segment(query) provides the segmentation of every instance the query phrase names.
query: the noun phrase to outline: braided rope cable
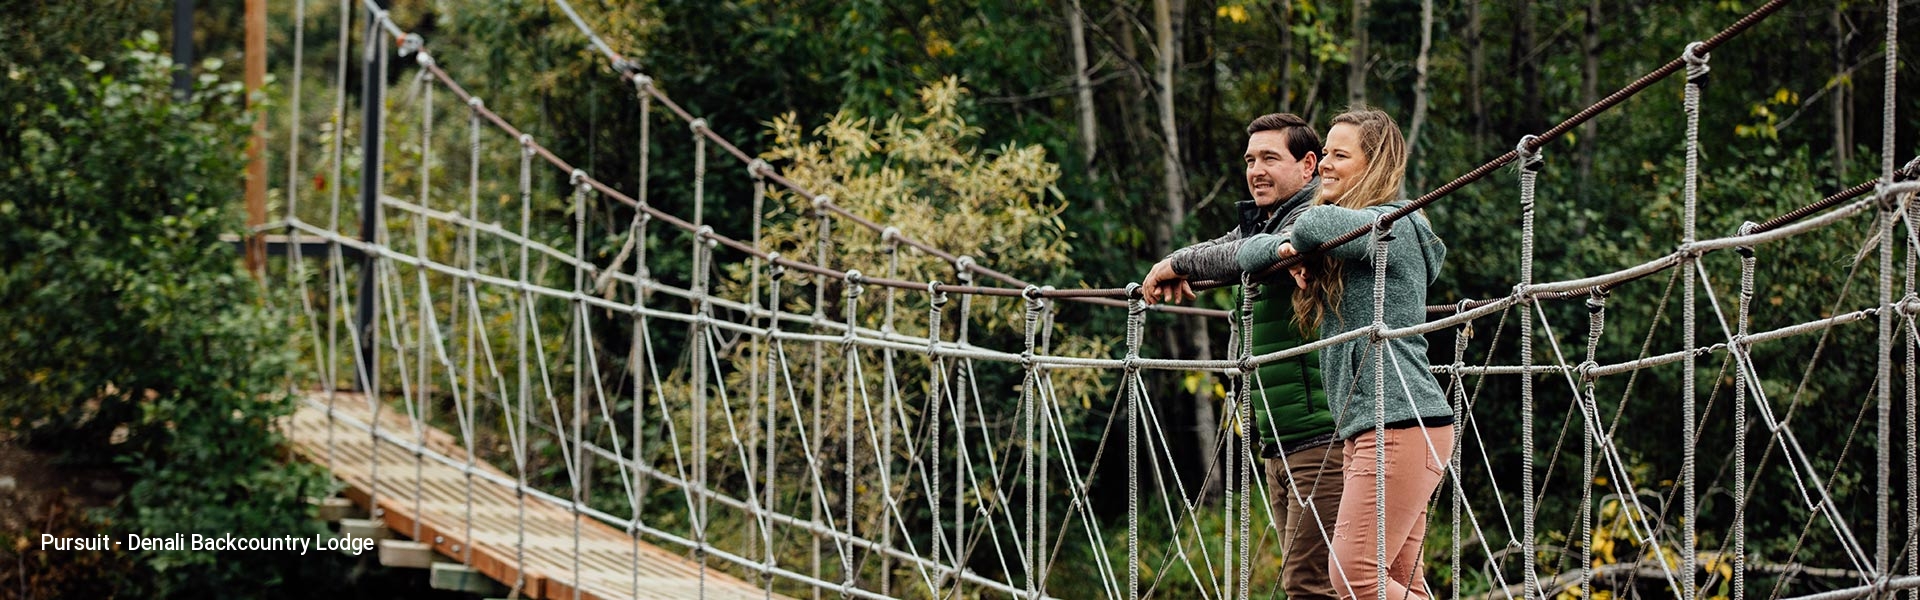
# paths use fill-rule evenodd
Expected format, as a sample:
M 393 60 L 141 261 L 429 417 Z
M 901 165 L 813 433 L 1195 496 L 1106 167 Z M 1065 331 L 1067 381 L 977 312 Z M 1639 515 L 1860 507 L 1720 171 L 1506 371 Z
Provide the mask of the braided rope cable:
M 1592 493 L 1595 480 L 1593 458 L 1595 437 L 1600 425 L 1591 418 L 1600 415 L 1595 392 L 1596 378 L 1583 375 L 1584 392 L 1578 400 L 1588 405 L 1589 410 L 1581 411 L 1581 419 L 1587 422 L 1582 433 L 1582 491 L 1579 515 L 1582 538 L 1580 561 L 1580 598 L 1592 598 L 1594 526 L 1593 503 Z M 1580 367 L 1589 368 L 1596 363 L 1598 347 L 1605 329 L 1607 292 L 1596 290 L 1588 300 L 1589 324 L 1586 360 Z
M 1697 599 L 1698 548 L 1697 527 L 1698 516 L 1696 470 L 1698 434 L 1696 430 L 1699 415 L 1695 404 L 1697 380 L 1695 354 L 1689 353 L 1682 359 L 1683 497 L 1683 560 L 1682 597 L 1688 600 Z M 1682 57 L 1687 64 L 1684 103 L 1686 125 L 1683 188 L 1684 210 L 1682 240 L 1682 249 L 1689 249 L 1696 240 L 1698 201 L 1699 155 L 1698 133 L 1701 94 L 1710 68 L 1707 63 L 1709 57 L 1698 41 L 1687 46 Z M 1696 281 L 1693 269 L 1683 269 L 1683 348 L 1694 348 L 1696 336 Z M 1689 254 L 1684 260 L 1698 260 Z
M 942 437 L 941 430 L 941 420 L 942 398 L 945 387 L 942 376 L 944 372 L 944 360 L 931 351 L 937 346 L 942 328 L 941 318 L 947 298 L 946 294 L 932 290 L 928 316 L 928 334 L 929 394 L 925 413 L 929 429 L 931 473 L 925 479 L 930 484 L 929 505 L 934 541 L 931 549 L 935 563 L 939 564 L 942 549 L 948 547 L 944 526 L 941 521 L 939 500 L 942 480 L 940 453 Z M 939 586 L 934 586 L 930 593 L 936 597 L 940 594 Z M 937 289 L 938 281 L 928 283 L 929 290 Z
M 1522 369 L 1530 369 L 1534 364 L 1532 311 L 1534 302 L 1526 293 L 1533 280 L 1536 190 L 1539 171 L 1544 162 L 1538 151 L 1531 148 L 1529 143 L 1537 141 L 1530 135 L 1522 138 L 1515 146 L 1515 153 L 1519 156 L 1521 217 L 1520 281 L 1514 292 L 1524 299 L 1518 304 L 1520 359 Z M 1536 599 L 1540 595 L 1537 567 L 1536 536 L 1537 504 L 1535 497 L 1535 415 L 1534 376 L 1523 374 L 1520 378 L 1521 414 L 1522 523 L 1521 542 L 1525 596 Z
M 770 348 L 765 357 L 766 365 L 766 377 L 764 455 L 763 465 L 765 481 L 764 487 L 769 507 L 777 505 L 779 497 L 776 493 L 776 474 L 778 441 L 777 378 L 776 354 Z M 761 583 L 765 600 L 772 600 L 773 590 L 772 572 L 776 565 L 776 557 L 770 522 L 763 530 L 762 542 L 764 555 L 760 565 Z M 767 278 L 768 306 L 777 309 L 781 303 L 780 287 L 785 269 L 778 264 L 770 261 L 767 266 L 770 272 Z M 767 346 L 779 343 L 774 336 L 780 329 L 779 319 L 769 319 L 767 330 Z
M 1890 564 L 1889 537 L 1891 528 L 1890 497 L 1893 484 L 1891 479 L 1892 363 L 1895 324 L 1892 311 L 1881 311 L 1879 318 L 1879 341 L 1877 401 L 1878 418 L 1876 452 L 1877 467 L 1875 569 L 1879 577 L 1888 577 Z M 1896 118 L 1899 12 L 1898 2 L 1887 2 L 1886 14 L 1885 57 L 1882 132 L 1881 179 L 1883 188 L 1894 181 L 1897 122 Z M 1883 194 L 1880 259 L 1879 306 L 1890 304 L 1893 273 L 1893 222 L 1897 215 L 1893 211 L 1892 196 Z M 1915 452 L 1910 445 L 1908 453 Z
M 697 485 L 703 489 L 708 487 L 711 467 L 708 458 L 710 422 L 707 391 L 708 373 L 707 362 L 701 358 L 710 350 L 706 334 L 705 319 L 691 322 L 690 336 L 692 363 L 692 443 Z M 710 248 L 704 235 L 712 230 L 704 224 L 706 157 L 705 139 L 697 133 L 704 123 L 697 122 L 689 126 L 694 132 L 694 166 L 692 187 L 694 211 L 693 223 L 697 230 L 692 239 L 690 285 L 694 293 L 694 311 L 704 318 L 709 312 L 706 296 L 709 274 Z M 703 598 L 706 594 L 709 511 L 708 496 L 701 494 L 695 506 L 688 506 L 698 543 L 695 553 L 699 576 L 699 592 Z
M 1920 482 L 1920 458 L 1915 451 L 1920 445 L 1920 399 L 1920 390 L 1916 390 L 1916 369 L 1920 367 L 1916 360 L 1916 352 L 1920 350 L 1920 331 L 1915 331 L 1915 323 L 1911 311 L 1902 311 L 1908 333 L 1908 342 L 1904 350 L 1906 361 L 1905 372 L 1907 463 L 1906 467 L 1908 535 L 1906 555 L 1910 575 L 1920 575 Z M 1920 216 L 1920 204 L 1914 204 L 1909 197 L 1905 216 L 1908 239 L 1903 305 L 1916 300 L 1915 281 L 1917 262 L 1916 252 L 1920 252 L 1920 233 L 1916 232 L 1913 225 Z M 1910 591 L 1906 594 L 1909 600 L 1920 598 L 1920 592 Z
M 1375 548 L 1376 559 L 1374 577 L 1378 600 L 1387 600 L 1388 561 L 1386 554 L 1386 495 L 1387 461 L 1385 399 L 1385 370 L 1387 350 L 1387 340 L 1378 336 L 1377 332 L 1386 329 L 1384 318 L 1387 268 L 1392 237 L 1391 222 L 1381 221 L 1376 224 L 1373 242 L 1373 271 L 1374 277 L 1372 326 L 1376 334 L 1371 339 L 1374 355 L 1374 424 L 1375 448 L 1374 452 L 1375 474 L 1374 488 Z
M 339 464 L 336 435 L 337 423 L 335 412 L 337 403 L 340 312 L 352 310 L 340 299 L 345 294 L 344 259 L 341 244 L 330 242 L 327 255 L 329 284 L 325 367 L 321 370 L 326 376 L 326 412 L 327 421 L 326 446 L 327 466 Z M 348 104 L 346 79 L 350 57 L 352 4 L 340 1 L 336 63 L 336 94 L 332 120 L 343 125 Z M 332 153 L 329 161 L 331 186 L 327 231 L 339 230 L 342 194 L 344 143 L 347 127 L 340 126 L 332 137 Z M 299 213 L 289 210 L 290 219 L 299 219 Z M 355 382 L 364 381 L 356 367 Z M 332 306 L 343 307 L 337 311 Z
M 1127 443 L 1128 501 L 1127 525 L 1128 529 L 1128 583 L 1127 592 L 1129 600 L 1140 600 L 1139 495 L 1139 399 L 1138 369 L 1131 363 L 1138 358 L 1142 337 L 1144 308 L 1138 284 L 1131 284 L 1128 288 L 1130 296 L 1126 329 L 1126 356 L 1127 364 L 1122 377 L 1128 424 Z
M 527 322 L 531 305 L 529 295 L 522 293 L 516 295 L 514 320 L 519 408 L 520 444 L 516 457 L 517 487 L 516 564 L 526 564 L 525 554 L 526 538 L 525 532 L 527 483 L 526 470 L 527 441 L 526 435 L 531 399 L 530 371 L 527 362 Z M 518 139 L 522 148 L 520 153 L 519 188 L 521 199 L 521 235 L 525 237 L 530 234 L 531 219 L 532 137 L 523 133 Z M 519 255 L 518 283 L 523 286 L 529 284 L 529 249 L 522 244 Z M 516 574 L 515 591 L 524 588 L 527 583 L 525 573 Z
M 882 412 L 887 418 L 883 419 L 881 449 L 877 454 L 883 479 L 890 481 L 895 453 L 895 433 L 896 421 L 893 417 L 899 409 L 900 396 L 895 378 L 895 351 L 889 348 L 884 350 L 882 355 L 888 384 L 883 390 L 883 403 Z M 886 289 L 885 310 L 882 331 L 891 334 L 894 330 L 897 289 L 890 287 Z M 881 595 L 892 596 L 893 557 L 882 556 L 881 574 Z M 889 257 L 888 278 L 899 278 L 899 255 L 897 244 L 889 243 L 886 250 Z M 893 527 L 884 527 L 881 542 L 884 547 L 893 547 Z M 884 508 L 894 520 L 903 520 L 896 505 L 890 501 Z M 756 196 L 763 196 L 765 187 L 764 177 L 756 177 Z M 756 247 L 758 244 L 758 227 L 759 211 L 756 204 Z M 890 484 L 886 493 L 891 499 L 892 493 Z M 912 444 L 909 439 L 910 453 Z
M 1749 421 L 1747 410 L 1747 369 L 1737 369 L 1735 373 L 1734 422 L 1734 496 L 1736 500 L 1733 524 L 1733 551 L 1732 584 L 1733 600 L 1745 600 L 1747 489 L 1746 477 L 1748 466 L 1746 446 Z M 1738 249 L 1741 259 L 1741 271 L 1736 340 L 1742 340 L 1749 334 L 1756 262 L 1755 253 L 1751 247 Z M 1743 344 L 1734 344 L 1729 351 L 1737 356 L 1744 355 L 1749 351 Z M 1742 231 L 1749 230 L 1757 225 L 1749 221 L 1742 226 Z
M 1038 598 L 1037 571 L 1038 567 L 1035 519 L 1036 485 L 1035 470 L 1036 438 L 1035 423 L 1036 415 L 1034 386 L 1038 385 L 1036 367 L 1031 360 L 1035 350 L 1041 310 L 1043 306 L 1038 286 L 1029 286 L 1026 293 L 1023 320 L 1024 338 L 1023 365 L 1024 375 L 1021 393 L 1021 418 L 1024 424 L 1023 450 L 1025 523 L 1026 544 L 1023 562 L 1027 598 Z
M 474 220 L 478 220 L 479 176 L 481 127 L 478 113 L 474 108 L 480 103 L 476 97 L 469 104 L 468 214 Z M 467 385 L 468 409 L 465 413 L 466 427 L 471 431 L 475 417 L 472 412 L 478 404 L 476 370 L 476 343 L 485 333 L 483 328 L 475 326 L 475 319 L 469 317 L 466 321 L 466 363 L 464 372 Z M 478 461 L 473 440 L 469 434 L 467 441 L 468 472 L 464 476 L 466 519 L 463 525 L 463 539 L 467 541 L 461 555 L 462 564 L 471 564 L 473 540 L 473 478 L 471 471 Z M 466 229 L 465 246 L 468 270 L 476 272 L 478 263 L 478 230 L 469 225 Z M 457 297 L 454 306 L 456 312 L 461 312 L 459 298 L 472 299 L 470 306 L 473 316 L 477 316 L 479 309 L 475 283 L 470 279 L 463 282 L 466 293 Z M 490 359 L 491 348 L 489 344 L 488 350 Z
M 1448 461 L 1448 472 L 1452 478 L 1450 545 L 1450 570 L 1451 598 L 1460 598 L 1462 563 L 1462 545 L 1460 521 L 1464 496 L 1461 478 L 1461 441 L 1465 426 L 1455 426 L 1453 434 L 1453 444 Z M 1465 424 L 1466 389 L 1464 377 L 1459 370 L 1465 365 L 1466 352 L 1473 332 L 1472 323 L 1468 321 L 1461 324 L 1455 336 L 1453 370 L 1449 393 L 1452 406 L 1454 423 Z
M 383 262 L 375 256 L 371 261 L 363 261 L 363 281 L 373 282 L 362 286 L 362 291 L 376 291 L 369 295 L 371 303 L 368 328 L 355 332 L 361 341 L 359 345 L 366 358 L 363 362 L 366 386 L 363 391 L 371 413 L 369 437 L 373 442 L 369 458 L 369 477 L 377 482 L 379 462 L 379 418 L 383 404 L 380 398 L 380 345 L 371 338 L 377 332 L 383 308 L 380 298 L 388 290 L 377 289 Z M 375 33 L 384 14 L 374 13 L 379 16 L 369 26 L 365 44 L 368 61 L 377 63 L 372 70 L 378 74 L 380 87 L 385 88 L 387 69 L 387 38 Z M 362 170 L 373 170 L 371 180 L 374 194 L 378 195 L 382 189 L 383 162 L 375 144 L 374 160 L 363 163 Z M 377 486 L 373 486 L 369 494 L 369 516 L 376 521 L 381 521 L 385 512 L 379 503 Z M 374 218 L 376 236 L 384 236 L 384 220 L 376 204 Z M 371 125 L 375 131 L 374 139 L 383 139 L 384 117 L 384 112 Z M 378 243 L 378 239 L 366 241 Z
M 423 88 L 424 100 L 421 104 L 422 120 L 420 135 L 419 202 L 422 207 L 429 206 L 433 112 L 433 88 L 423 70 L 415 77 L 416 85 Z M 416 367 L 415 371 L 418 409 L 421 413 L 413 419 L 417 439 L 423 446 L 426 438 L 426 423 L 431 405 L 428 393 L 429 370 L 427 348 L 428 327 L 432 319 L 420 318 L 417 329 Z M 424 456 L 415 453 L 414 514 L 421 514 L 424 501 Z M 415 272 L 421 313 L 432 310 L 426 268 L 415 268 Z M 413 222 L 415 233 L 415 249 L 423 257 L 430 254 L 427 242 L 427 219 L 415 218 Z M 420 540 L 421 525 L 416 518 L 412 526 L 411 539 Z M 425 52 L 417 52 L 417 60 L 424 63 L 432 61 Z
M 586 453 L 578 450 L 583 447 L 584 395 L 584 377 L 587 369 L 598 368 L 590 363 L 583 365 L 589 343 L 590 327 L 584 305 L 580 299 L 586 280 L 585 270 L 577 264 L 574 269 L 573 334 L 572 372 L 573 400 L 572 436 L 575 450 L 571 466 L 578 475 L 572 484 L 572 499 L 573 551 L 572 556 L 573 596 L 576 600 L 580 597 L 581 569 L 581 519 L 578 508 L 586 502 L 585 489 L 590 479 L 586 469 Z M 574 188 L 572 209 L 575 223 L 575 256 L 582 264 L 588 260 L 586 252 L 588 194 L 592 188 L 582 182 L 585 172 L 576 170 L 570 181 Z
M 1252 411 L 1250 385 L 1252 378 L 1247 369 L 1237 369 L 1239 373 L 1235 398 L 1241 443 L 1240 459 L 1241 463 L 1239 536 L 1241 540 L 1239 574 L 1239 600 L 1248 600 L 1250 594 L 1252 565 L 1251 558 L 1251 499 L 1254 488 L 1252 471 L 1259 460 L 1252 442 L 1257 435 L 1255 418 Z M 1240 318 L 1237 339 L 1239 346 L 1239 360 L 1248 363 L 1251 356 L 1251 317 L 1253 309 L 1250 281 L 1242 274 Z
M 854 535 L 856 530 L 855 471 L 855 441 L 854 405 L 857 385 L 860 380 L 854 373 L 858 347 L 853 343 L 854 329 L 849 326 L 842 341 L 842 357 L 848 375 L 842 380 L 845 391 L 843 434 L 843 455 L 845 461 L 843 503 L 848 535 Z M 859 270 L 850 270 L 846 280 L 844 295 L 845 299 L 844 305 L 846 323 L 852 324 L 858 321 L 858 300 L 864 291 Z M 853 588 L 857 579 L 851 552 L 841 552 L 843 586 L 842 597 L 847 597 L 847 591 Z

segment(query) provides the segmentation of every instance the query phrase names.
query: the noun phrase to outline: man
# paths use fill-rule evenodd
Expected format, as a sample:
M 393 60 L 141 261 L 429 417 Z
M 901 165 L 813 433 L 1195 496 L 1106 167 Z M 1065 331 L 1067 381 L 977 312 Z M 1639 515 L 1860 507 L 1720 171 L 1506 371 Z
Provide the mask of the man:
M 1342 487 L 1342 450 L 1334 442 L 1334 423 L 1326 401 L 1317 354 L 1311 353 L 1261 365 L 1253 379 L 1252 407 L 1265 461 L 1270 504 L 1284 523 L 1282 580 L 1288 600 L 1337 599 L 1328 570 L 1328 540 L 1336 520 Z M 1321 141 L 1301 116 L 1278 112 L 1254 119 L 1247 127 L 1246 182 L 1252 198 L 1238 202 L 1241 226 L 1215 239 L 1179 249 L 1152 267 L 1142 283 L 1147 304 L 1194 298 L 1189 280 L 1237 281 L 1242 274 L 1235 257 L 1241 240 L 1258 233 L 1281 233 L 1315 199 L 1320 183 L 1317 173 Z M 1255 355 L 1292 348 L 1309 340 L 1292 322 L 1294 281 L 1281 276 L 1248 291 L 1256 296 L 1248 330 Z

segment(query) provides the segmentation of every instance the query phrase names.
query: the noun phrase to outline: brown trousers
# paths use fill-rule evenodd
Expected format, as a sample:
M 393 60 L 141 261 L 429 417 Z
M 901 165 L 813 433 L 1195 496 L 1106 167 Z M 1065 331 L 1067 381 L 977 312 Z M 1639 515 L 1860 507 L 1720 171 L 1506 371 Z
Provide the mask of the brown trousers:
M 1329 561 L 1328 541 L 1334 531 L 1343 487 L 1343 451 L 1341 443 L 1336 442 L 1288 454 L 1284 459 L 1266 458 L 1266 473 L 1269 498 L 1274 514 L 1284 525 L 1281 550 L 1283 561 L 1281 578 L 1287 600 L 1335 600 L 1338 596 L 1327 568 Z

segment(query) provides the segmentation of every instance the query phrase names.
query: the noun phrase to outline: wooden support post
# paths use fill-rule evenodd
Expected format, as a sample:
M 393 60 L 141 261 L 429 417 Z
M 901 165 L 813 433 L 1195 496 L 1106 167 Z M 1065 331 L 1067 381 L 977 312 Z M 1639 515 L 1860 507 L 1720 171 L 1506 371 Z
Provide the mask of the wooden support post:
M 245 20 L 246 24 L 244 82 L 249 110 L 254 112 L 253 135 L 248 144 L 248 162 L 245 198 L 249 231 L 246 247 L 246 267 L 256 281 L 262 281 L 266 259 L 265 239 L 255 229 L 265 224 L 266 164 L 264 153 L 266 129 L 266 115 L 260 99 L 266 71 L 266 15 L 265 0 L 245 0 Z

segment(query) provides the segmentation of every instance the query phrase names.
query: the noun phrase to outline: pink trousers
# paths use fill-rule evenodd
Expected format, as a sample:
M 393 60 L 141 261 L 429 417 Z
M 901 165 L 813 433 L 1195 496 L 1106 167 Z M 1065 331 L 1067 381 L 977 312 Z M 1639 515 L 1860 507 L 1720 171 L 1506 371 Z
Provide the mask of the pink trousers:
M 1385 586 L 1389 600 L 1427 600 L 1431 596 L 1422 572 L 1422 549 L 1427 523 L 1427 506 L 1441 479 L 1447 458 L 1452 454 L 1452 425 L 1426 428 L 1418 427 L 1385 430 L 1385 448 L 1377 446 L 1374 431 L 1365 431 L 1344 442 L 1344 486 L 1330 552 L 1329 572 L 1340 597 L 1353 600 L 1375 600 L 1380 586 Z M 1376 506 L 1377 459 L 1385 462 L 1385 553 L 1387 569 L 1383 574 L 1376 543 L 1379 534 Z

